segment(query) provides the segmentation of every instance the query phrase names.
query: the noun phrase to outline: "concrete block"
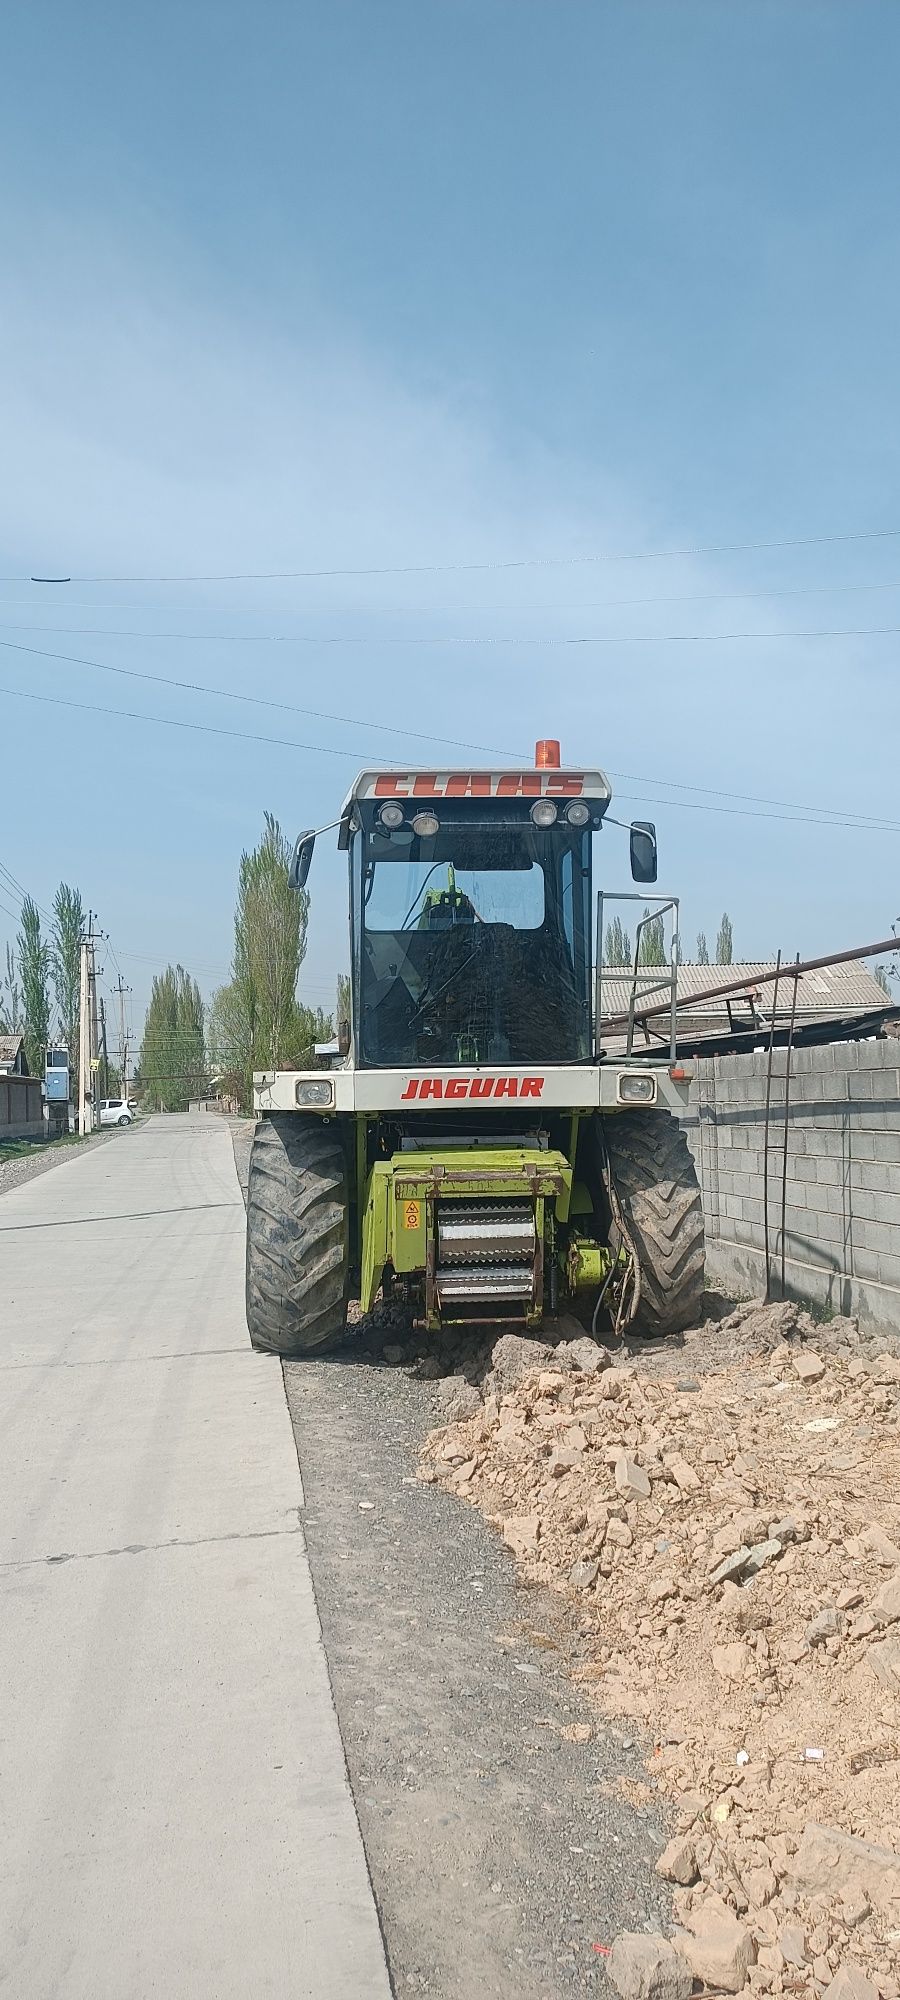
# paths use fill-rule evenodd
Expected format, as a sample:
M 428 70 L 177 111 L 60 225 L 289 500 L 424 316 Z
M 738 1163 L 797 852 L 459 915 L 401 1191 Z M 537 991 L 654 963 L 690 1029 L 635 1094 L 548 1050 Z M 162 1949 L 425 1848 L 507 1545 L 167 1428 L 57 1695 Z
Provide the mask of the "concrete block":
M 851 1185 L 848 1203 L 849 1213 L 854 1222 L 877 1219 L 875 1205 L 879 1197 L 872 1193 L 857 1189 Z
M 897 1227 L 878 1220 L 860 1222 L 854 1232 L 854 1243 L 870 1251 L 891 1255 L 896 1254 L 898 1239 Z
M 897 1294 L 897 1318 L 900 1323 L 900 1254 L 878 1255 L 878 1278 L 880 1283 L 886 1287 L 894 1289 Z
M 884 1160 L 861 1160 L 854 1172 L 854 1179 L 861 1188 L 868 1188 L 871 1194 L 890 1194 L 894 1189 L 900 1199 L 900 1167 Z
M 816 1164 L 816 1180 L 827 1185 L 837 1185 L 842 1177 L 842 1164 L 840 1156 L 833 1153 L 821 1153 L 817 1159 Z
M 858 1130 L 857 1126 L 852 1126 L 849 1134 L 850 1150 L 852 1158 L 859 1161 L 870 1161 L 880 1156 L 876 1150 L 878 1143 L 887 1139 L 891 1135 Z
M 859 1243 L 854 1234 L 853 1255 L 854 1278 L 878 1282 L 880 1261 L 878 1254 L 874 1251 Z
M 807 1184 L 815 1183 L 818 1177 L 817 1172 L 818 1162 L 815 1157 L 804 1154 L 799 1154 L 792 1149 L 792 1158 L 789 1154 L 789 1168 L 792 1179 L 800 1183 Z
M 847 1194 L 842 1184 L 827 1184 L 823 1190 L 826 1197 L 826 1206 L 829 1213 L 843 1216 L 847 1208 Z
M 882 1163 L 895 1165 L 900 1169 L 900 1107 L 898 1107 L 897 1122 L 895 1128 L 888 1127 L 883 1130 L 867 1134 L 859 1133 L 857 1136 L 860 1143 L 864 1137 L 870 1139 L 874 1152 L 869 1156 Z M 859 1153 L 860 1158 L 865 1157 Z
M 743 1220 L 763 1226 L 764 1221 L 764 1205 L 761 1198 L 753 1197 L 743 1197 L 742 1202 Z
M 897 1236 L 897 1245 L 900 1250 L 900 1188 L 888 1193 L 875 1193 L 874 1197 L 875 1207 L 875 1220 L 886 1223 L 895 1228 Z

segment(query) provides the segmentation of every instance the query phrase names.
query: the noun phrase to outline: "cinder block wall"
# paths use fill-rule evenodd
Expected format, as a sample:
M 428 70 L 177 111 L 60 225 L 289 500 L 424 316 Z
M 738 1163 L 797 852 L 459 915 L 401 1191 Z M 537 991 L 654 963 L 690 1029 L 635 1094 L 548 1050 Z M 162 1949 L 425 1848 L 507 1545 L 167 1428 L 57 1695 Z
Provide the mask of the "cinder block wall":
M 842 1043 L 793 1051 L 788 1097 L 785 1232 L 785 1292 L 857 1316 L 866 1323 L 900 1333 L 900 1041 Z M 766 1053 L 698 1060 L 686 1130 L 703 1189 L 710 1275 L 754 1294 L 764 1290 L 767 1209 L 772 1298 L 780 1297 L 786 1051 L 774 1051 L 768 1142 L 766 1147 Z

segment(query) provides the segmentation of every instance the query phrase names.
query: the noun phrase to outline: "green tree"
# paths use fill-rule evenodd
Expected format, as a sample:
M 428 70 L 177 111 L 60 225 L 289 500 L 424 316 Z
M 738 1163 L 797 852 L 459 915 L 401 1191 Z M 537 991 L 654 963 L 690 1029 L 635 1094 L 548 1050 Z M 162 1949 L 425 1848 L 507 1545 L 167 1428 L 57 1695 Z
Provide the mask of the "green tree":
M 308 893 L 291 890 L 288 879 L 291 850 L 277 820 L 267 811 L 262 839 L 256 849 L 241 855 L 234 925 L 232 980 L 214 994 L 210 1011 L 209 1040 L 211 1061 L 228 1090 L 248 1109 L 252 1102 L 252 1077 L 254 1070 L 309 1063 L 314 1040 L 331 1038 L 332 1017 L 298 1006 L 296 992 L 300 968 L 305 955 L 309 905 Z
M 733 936 L 731 920 L 726 911 L 722 917 L 716 941 L 716 963 L 720 965 L 731 965 L 733 961 Z
M 888 975 L 883 966 L 880 963 L 874 970 L 874 977 L 876 982 L 888 997 L 892 997 L 891 985 Z
M 700 965 L 709 965 L 710 961 L 709 950 L 707 940 L 705 933 L 701 931 L 698 935 L 696 951 L 696 962 Z
M 249 1025 L 244 1008 L 242 994 L 234 980 L 213 993 L 208 1014 L 207 1031 L 207 1051 L 213 1079 L 224 1095 L 236 1098 L 243 1108 L 249 1109 L 248 1080 L 252 1066 Z
M 287 1066 L 300 1068 L 313 1066 L 315 1058 L 315 1044 L 332 1040 L 335 1031 L 333 1017 L 320 1008 L 312 1009 L 296 1002 L 291 1016 L 283 1031 L 280 1061 Z
M 652 918 L 641 932 L 639 955 L 639 963 L 643 966 L 661 966 L 667 963 L 665 944 L 665 929 L 662 914 Z M 644 920 L 650 917 L 650 910 L 645 908 L 643 914 Z
M 291 890 L 287 876 L 292 851 L 275 817 L 266 812 L 264 835 L 258 847 L 241 856 L 235 927 L 233 977 L 240 990 L 244 1013 L 249 1029 L 253 1067 L 277 1066 L 282 1040 L 292 1018 L 300 967 L 305 956 L 309 903 L 308 893 Z
M 630 940 L 619 918 L 616 914 L 607 928 L 604 944 L 604 952 L 605 964 L 611 968 L 626 968 L 632 965 L 632 956 Z
M 10 945 L 7 944 L 5 977 L 0 988 L 0 1032 L 11 1034 L 21 1032 L 23 1027 L 21 999 L 21 991 L 18 980 L 18 970 L 15 956 Z
M 170 967 L 154 978 L 145 1023 L 138 1074 L 148 1102 L 165 1111 L 185 1110 L 192 1098 L 205 1088 L 204 1008 L 198 985 L 181 966 Z
M 61 882 L 54 898 L 50 951 L 50 970 L 58 1018 L 60 1038 L 68 1048 L 72 1094 L 77 1095 L 78 1048 L 78 1023 L 80 992 L 80 954 L 85 925 L 85 914 L 80 892 Z
M 32 1076 L 43 1076 L 46 1047 L 49 1035 L 50 1010 L 49 987 L 50 951 L 42 936 L 40 914 L 31 897 L 26 897 L 22 905 L 21 922 L 22 927 L 17 940 L 19 967 L 22 983 L 22 1000 L 27 1060 Z

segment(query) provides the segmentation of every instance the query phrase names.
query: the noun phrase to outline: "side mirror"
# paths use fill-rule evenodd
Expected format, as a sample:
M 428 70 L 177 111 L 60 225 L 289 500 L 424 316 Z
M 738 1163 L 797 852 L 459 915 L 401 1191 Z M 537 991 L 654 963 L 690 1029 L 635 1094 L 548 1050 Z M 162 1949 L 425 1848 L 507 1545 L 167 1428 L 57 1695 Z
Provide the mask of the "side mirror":
M 315 832 L 307 831 L 298 836 L 294 848 L 289 869 L 288 880 L 290 888 L 299 891 L 304 887 L 309 873 L 315 842 Z
M 644 822 L 637 822 L 632 824 L 630 831 L 630 851 L 632 879 L 636 882 L 644 884 L 656 883 L 658 871 L 656 831 L 654 823 Z

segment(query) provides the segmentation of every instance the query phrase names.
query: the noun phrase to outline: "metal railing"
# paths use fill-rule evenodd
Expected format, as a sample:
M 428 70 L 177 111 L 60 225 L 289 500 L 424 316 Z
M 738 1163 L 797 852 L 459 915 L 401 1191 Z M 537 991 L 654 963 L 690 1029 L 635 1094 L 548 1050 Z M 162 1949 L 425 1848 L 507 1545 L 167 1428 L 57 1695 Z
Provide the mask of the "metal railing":
M 677 980 L 679 956 L 679 898 L 642 895 L 631 892 L 608 892 L 599 890 L 597 903 L 594 1043 L 598 1055 L 600 1026 L 603 1021 L 603 999 L 605 904 L 620 901 L 640 904 L 646 912 L 636 925 L 632 968 L 604 968 L 631 982 L 627 1013 L 616 1016 L 616 1023 L 626 1030 L 626 1056 L 632 1055 L 636 1022 L 642 1022 L 643 1012 L 669 1013 L 669 1040 L 668 1059 L 674 1062 L 676 1047 Z M 643 934 L 662 919 L 665 931 L 665 918 L 671 914 L 668 960 L 661 964 L 643 964 L 640 959 Z M 655 1009 L 638 1011 L 638 1002 L 644 1002 L 658 994 L 667 995 Z M 649 1030 L 644 1026 L 645 1040 L 650 1041 Z

